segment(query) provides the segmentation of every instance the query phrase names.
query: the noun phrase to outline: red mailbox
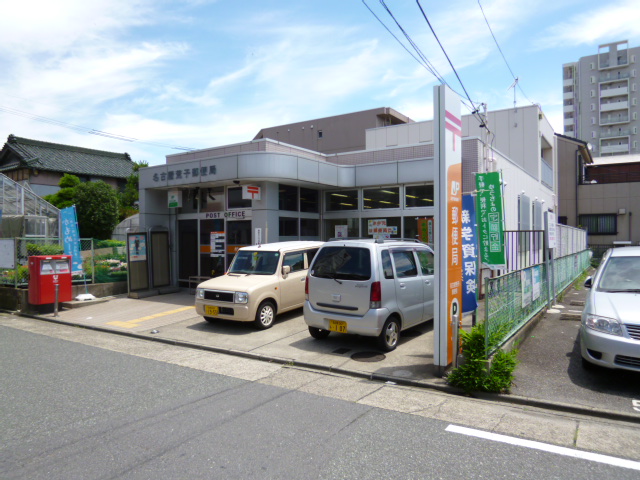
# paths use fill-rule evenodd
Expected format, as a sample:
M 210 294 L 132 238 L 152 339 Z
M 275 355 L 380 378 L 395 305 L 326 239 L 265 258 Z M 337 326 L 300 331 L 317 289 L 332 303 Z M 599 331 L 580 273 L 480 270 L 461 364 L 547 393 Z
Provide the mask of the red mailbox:
M 29 257 L 29 304 L 36 305 L 55 304 L 55 286 L 59 284 L 58 301 L 61 302 L 72 301 L 72 285 L 71 256 L 67 255 L 52 255 L 48 256 L 33 256 Z

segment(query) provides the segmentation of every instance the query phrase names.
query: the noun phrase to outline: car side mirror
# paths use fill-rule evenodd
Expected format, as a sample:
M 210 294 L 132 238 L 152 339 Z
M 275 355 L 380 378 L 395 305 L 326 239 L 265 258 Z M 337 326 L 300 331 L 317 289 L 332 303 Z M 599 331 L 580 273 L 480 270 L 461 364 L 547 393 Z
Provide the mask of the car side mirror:
M 587 288 L 592 288 L 592 277 L 590 276 L 588 277 L 587 277 L 584 283 L 584 287 Z
M 286 278 L 286 277 L 291 271 L 291 267 L 290 265 L 286 265 L 282 267 L 282 276 Z

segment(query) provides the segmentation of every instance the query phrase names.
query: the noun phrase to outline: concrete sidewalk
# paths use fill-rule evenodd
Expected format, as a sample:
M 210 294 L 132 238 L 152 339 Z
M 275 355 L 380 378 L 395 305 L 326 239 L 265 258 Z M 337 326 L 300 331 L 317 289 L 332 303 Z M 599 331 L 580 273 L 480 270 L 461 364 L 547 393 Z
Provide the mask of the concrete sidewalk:
M 435 389 L 457 394 L 461 392 L 448 386 L 445 380 L 436 376 L 433 361 L 433 322 L 427 323 L 403 332 L 399 346 L 395 351 L 383 354 L 378 350 L 374 338 L 333 334 L 323 340 L 314 340 L 309 334 L 300 309 L 280 316 L 272 328 L 260 332 L 247 323 L 222 321 L 211 324 L 195 313 L 193 296 L 185 289 L 179 292 L 138 299 L 121 296 L 114 297 L 103 303 L 87 304 L 79 308 L 62 309 L 56 318 L 53 314 L 36 315 L 40 319 L 89 328 L 192 348 L 333 372 L 369 379 Z M 562 300 L 548 310 L 521 345 L 515 384 L 510 395 L 477 394 L 478 397 L 555 410 L 640 423 L 640 412 L 634 411 L 631 400 L 639 397 L 640 373 L 626 372 L 587 372 L 581 370 L 579 353 L 576 349 L 576 340 L 579 324 L 580 303 L 586 296 L 585 289 L 571 289 L 567 291 Z M 465 317 L 465 328 L 469 328 L 471 317 Z

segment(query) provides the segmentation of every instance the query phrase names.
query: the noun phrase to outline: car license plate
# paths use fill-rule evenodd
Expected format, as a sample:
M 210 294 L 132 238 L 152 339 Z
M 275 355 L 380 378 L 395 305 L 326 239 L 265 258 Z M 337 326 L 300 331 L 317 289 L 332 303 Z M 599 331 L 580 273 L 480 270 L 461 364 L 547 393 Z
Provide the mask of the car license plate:
M 347 327 L 347 322 L 343 321 L 329 320 L 329 330 L 335 332 L 342 333 L 346 333 L 348 332 Z
M 219 314 L 219 307 L 215 306 L 205 306 L 205 312 L 207 315 L 216 316 Z

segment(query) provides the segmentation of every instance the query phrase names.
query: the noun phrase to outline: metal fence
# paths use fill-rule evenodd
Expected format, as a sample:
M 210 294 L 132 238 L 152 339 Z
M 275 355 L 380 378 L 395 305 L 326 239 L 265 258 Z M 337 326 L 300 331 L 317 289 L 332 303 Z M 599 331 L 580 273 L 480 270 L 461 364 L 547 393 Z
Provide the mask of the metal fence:
M 72 278 L 73 283 L 108 283 L 127 280 L 127 268 L 125 247 L 120 245 L 95 248 L 94 239 L 80 239 L 80 246 L 83 269 L 82 273 L 75 273 Z M 14 247 L 14 268 L 0 268 L 0 285 L 12 286 L 16 288 L 29 286 L 29 274 L 28 257 L 39 255 L 60 255 L 64 253 L 64 247 L 59 238 L 29 237 L 27 238 L 15 238 Z
M 488 355 L 492 354 L 580 275 L 590 266 L 591 250 L 584 250 L 553 260 L 551 273 L 547 265 L 543 263 L 497 277 L 485 279 L 485 332 Z

